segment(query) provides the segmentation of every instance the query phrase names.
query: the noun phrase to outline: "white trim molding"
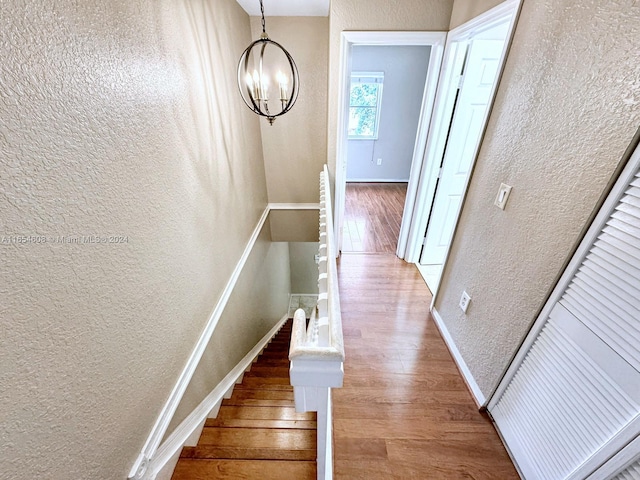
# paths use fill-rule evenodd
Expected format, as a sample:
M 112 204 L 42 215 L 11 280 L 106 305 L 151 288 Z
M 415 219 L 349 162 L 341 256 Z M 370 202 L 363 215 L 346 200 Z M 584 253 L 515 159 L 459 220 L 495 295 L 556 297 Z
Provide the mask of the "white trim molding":
M 480 408 L 486 406 L 486 398 L 475 380 L 462 355 L 458 349 L 442 318 L 439 313 L 435 308 L 432 308 L 431 313 L 434 320 L 444 340 L 446 345 L 454 360 L 478 407 Z
M 369 178 L 351 178 L 346 180 L 347 183 L 408 183 L 409 179 L 407 178 L 401 179 L 397 179 L 390 178 L 392 179 Z
M 320 206 L 319 203 L 269 203 L 267 206 L 268 210 L 319 210 Z

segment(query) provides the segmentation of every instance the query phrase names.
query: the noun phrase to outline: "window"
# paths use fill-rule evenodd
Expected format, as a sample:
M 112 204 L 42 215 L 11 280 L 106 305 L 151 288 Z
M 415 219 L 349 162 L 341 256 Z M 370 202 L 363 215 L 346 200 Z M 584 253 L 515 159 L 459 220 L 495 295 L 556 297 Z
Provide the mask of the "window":
M 378 130 L 384 73 L 380 72 L 353 72 L 351 76 L 349 112 L 348 135 L 348 139 L 377 139 L 378 135 Z

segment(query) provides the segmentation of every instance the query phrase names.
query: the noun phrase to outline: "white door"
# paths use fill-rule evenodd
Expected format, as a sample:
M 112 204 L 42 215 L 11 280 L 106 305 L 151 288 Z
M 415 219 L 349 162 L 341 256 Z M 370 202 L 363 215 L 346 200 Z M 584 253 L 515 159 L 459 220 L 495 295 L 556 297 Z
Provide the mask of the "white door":
M 505 40 L 484 40 L 476 39 L 471 41 L 462 75 L 461 86 L 458 91 L 449 134 L 445 148 L 442 167 L 420 261 L 424 265 L 438 265 L 443 264 L 454 230 L 463 194 L 467 184 L 470 169 L 474 161 L 479 142 L 484 126 L 493 88 L 497 78 Z

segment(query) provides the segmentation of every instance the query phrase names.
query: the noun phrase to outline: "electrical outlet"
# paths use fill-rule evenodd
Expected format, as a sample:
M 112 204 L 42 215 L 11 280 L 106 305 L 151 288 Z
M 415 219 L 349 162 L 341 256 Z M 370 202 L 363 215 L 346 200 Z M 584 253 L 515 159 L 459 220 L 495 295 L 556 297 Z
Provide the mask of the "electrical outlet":
M 378 158 L 376 162 L 377 167 L 378 166 L 382 165 L 382 158 Z
M 466 291 L 463 291 L 459 304 L 459 306 L 464 313 L 466 313 L 470 302 L 471 298 Z

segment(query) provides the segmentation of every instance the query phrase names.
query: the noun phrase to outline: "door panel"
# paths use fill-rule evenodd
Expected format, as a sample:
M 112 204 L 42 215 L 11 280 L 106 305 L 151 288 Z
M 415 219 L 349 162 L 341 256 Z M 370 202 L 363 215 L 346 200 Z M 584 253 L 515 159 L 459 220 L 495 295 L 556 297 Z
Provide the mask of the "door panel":
M 442 171 L 436 192 L 433 207 L 426 234 L 425 244 L 420 260 L 420 264 L 442 264 L 452 237 L 461 201 L 483 128 L 494 83 L 497 77 L 504 41 L 500 40 L 473 40 L 469 48 L 467 61 L 464 70 L 464 79 L 453 114 L 452 124 L 443 159 Z

